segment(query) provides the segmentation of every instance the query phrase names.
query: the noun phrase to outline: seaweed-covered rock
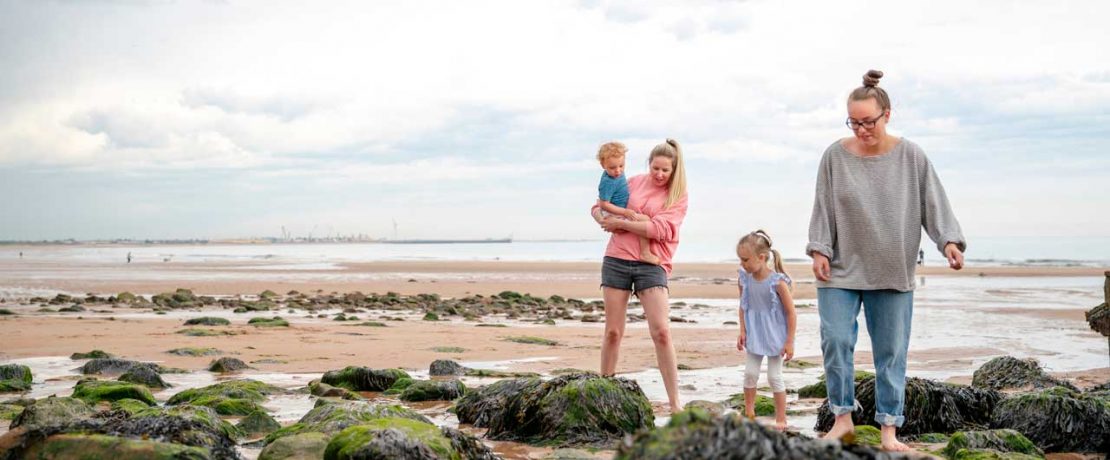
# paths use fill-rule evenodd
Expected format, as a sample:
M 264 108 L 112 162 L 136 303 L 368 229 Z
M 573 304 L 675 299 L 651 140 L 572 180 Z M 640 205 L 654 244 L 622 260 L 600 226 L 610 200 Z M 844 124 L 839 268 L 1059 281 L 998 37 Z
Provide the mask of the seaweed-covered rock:
M 243 418 L 236 427 L 243 436 L 251 437 L 267 435 L 281 428 L 281 425 L 269 415 L 262 411 L 256 411 Z
M 1043 457 L 1044 453 L 1026 437 L 1014 430 L 1002 429 L 998 430 L 957 432 L 951 437 L 943 451 L 944 455 L 950 457 L 955 457 L 961 449 L 988 449 L 1001 452 L 1015 452 L 1039 457 Z
M 318 379 L 314 379 L 309 383 L 308 387 L 310 394 L 320 397 L 327 397 L 340 398 L 350 400 L 358 400 L 365 399 L 360 395 L 352 391 L 323 383 Z
M 455 376 L 464 375 L 467 369 L 455 361 L 439 359 L 432 362 L 430 366 L 430 376 Z
M 1045 373 L 1038 362 L 1034 358 L 1024 359 L 1019 359 L 1009 356 L 995 357 L 976 370 L 973 375 L 972 386 L 997 390 L 1037 388 L 1035 389 L 1050 388 L 1056 386 L 1063 386 L 1078 391 L 1071 383 L 1054 378 Z
M 271 318 L 259 317 L 253 318 L 248 321 L 249 325 L 257 327 L 289 327 L 290 323 L 286 320 L 278 316 L 275 316 Z
M 189 404 L 210 407 L 216 410 L 220 415 L 248 415 L 253 412 L 263 409 L 258 404 L 266 399 L 268 395 L 283 393 L 280 388 L 253 380 L 232 380 L 204 387 L 185 390 L 176 394 L 167 401 L 167 405 Z
M 476 424 L 479 419 L 489 424 L 487 435 L 490 439 L 548 443 L 558 445 L 609 443 L 629 433 L 652 426 L 654 419 L 650 404 L 637 383 L 623 378 L 601 377 L 590 373 L 565 375 L 537 384 L 529 378 L 516 385 L 504 385 L 493 390 L 479 389 L 477 398 L 464 398 L 455 405 L 460 422 Z M 485 394 L 494 402 L 484 408 L 500 409 L 499 413 L 481 414 L 471 406 L 482 400 Z M 502 391 L 516 387 L 517 391 L 506 395 Z
M 22 390 L 17 391 L 23 391 L 31 385 L 33 378 L 31 369 L 27 365 L 13 364 L 8 364 L 4 365 L 0 365 L 0 381 L 6 381 L 10 383 L 13 388 L 27 387 Z
M 101 401 L 114 401 L 122 399 L 132 399 L 144 402 L 151 406 L 157 404 L 149 389 L 143 385 L 125 382 L 108 380 L 82 379 L 75 386 L 72 397 L 94 405 Z
M 1039 456 L 1013 452 L 1002 452 L 990 449 L 959 449 L 948 458 L 951 460 L 1043 460 L 1044 456 Z
M 134 415 L 150 408 L 145 402 L 128 398 L 113 401 L 111 405 L 111 411 L 122 411 L 130 415 Z
M 0 403 L 0 420 L 11 420 L 15 418 L 23 411 L 24 407 L 19 405 L 3 403 Z
M 722 415 L 726 407 L 726 403 L 715 402 L 704 400 L 693 400 L 684 405 L 684 410 L 690 410 L 694 409 L 703 411 L 712 416 Z
M 354 391 L 383 391 L 389 389 L 399 378 L 411 378 L 408 373 L 400 369 L 372 369 L 364 367 L 349 366 L 341 370 L 328 371 L 321 378 L 320 382 Z
M 716 417 L 698 409 L 692 409 L 675 414 L 666 427 L 642 431 L 621 441 L 614 459 L 619 460 L 646 459 L 722 458 L 753 459 L 791 458 L 796 459 L 888 459 L 909 458 L 903 455 L 883 452 L 868 446 L 821 441 L 798 436 L 791 436 L 754 422 L 746 421 L 734 413 Z
M 525 391 L 531 391 L 542 383 L 541 379 L 535 377 L 502 380 L 466 393 L 456 404 L 455 409 L 460 423 L 467 423 L 480 428 L 488 428 L 495 418 L 499 419 L 505 417 L 512 400 Z
M 222 357 L 213 361 L 209 365 L 208 370 L 212 372 L 225 373 L 235 372 L 240 370 L 250 368 L 244 362 L 236 358 L 226 357 Z
M 772 398 L 762 395 L 756 395 L 753 408 L 756 416 L 773 416 L 775 411 L 774 401 Z M 745 399 L 743 393 L 738 393 L 730 396 L 726 403 L 732 408 L 741 412 L 745 411 Z
M 81 400 L 68 397 L 50 397 L 35 401 L 35 403 L 26 406 L 20 414 L 10 423 L 10 428 L 23 427 L 30 430 L 48 426 L 61 425 L 75 421 L 83 420 L 92 417 L 97 411 Z
M 266 437 L 266 443 L 271 443 L 280 438 L 302 433 L 315 432 L 324 433 L 330 437 L 348 427 L 384 418 L 404 418 L 426 423 L 432 423 L 427 418 L 404 406 L 356 401 L 328 402 L 320 399 L 319 405 L 308 412 L 295 424 L 279 429 Z
M 147 367 L 156 372 L 159 372 L 159 365 L 152 363 L 146 363 L 137 361 L 114 358 L 97 358 L 89 361 L 83 365 L 79 370 L 82 374 L 122 374 L 127 372 L 136 366 Z
M 259 454 L 258 460 L 312 460 L 324 458 L 324 453 L 329 442 L 331 436 L 317 432 L 306 432 L 280 438 L 269 444 Z
M 207 347 L 184 347 L 182 348 L 177 348 L 166 351 L 167 353 L 179 356 L 190 356 L 194 357 L 209 356 L 213 356 L 223 354 L 223 352 L 215 348 Z
M 20 453 L 22 458 L 76 459 L 152 460 L 208 460 L 213 458 L 208 450 L 201 448 L 172 443 L 127 438 L 98 434 L 56 434 L 34 443 Z
M 75 360 L 91 359 L 104 358 L 114 358 L 115 356 L 102 350 L 95 349 L 91 351 L 86 353 L 76 352 L 70 355 L 70 359 Z
M 799 388 L 797 393 L 799 398 L 827 398 L 827 388 L 826 375 L 822 374 L 819 378 L 819 382 Z M 874 376 L 871 372 L 860 370 L 854 371 L 854 382 L 858 384 L 861 381 Z
M 414 379 L 406 377 L 402 377 L 395 381 L 393 385 L 388 389 L 383 392 L 383 394 L 388 395 L 399 395 L 416 381 Z
M 990 422 L 990 428 L 1008 428 L 1020 432 L 1046 452 L 1110 452 L 1110 408 L 1097 398 L 1086 397 L 1062 387 L 1014 396 L 1001 401 L 994 410 Z
M 135 366 L 119 377 L 120 381 L 140 384 L 152 388 L 168 388 L 169 384 L 166 383 L 157 372 L 146 366 Z
M 232 324 L 228 319 L 219 317 L 210 317 L 206 316 L 202 317 L 191 318 L 185 321 L 183 325 L 193 325 L 216 326 L 223 326 Z
M 420 401 L 443 400 L 453 400 L 463 395 L 466 390 L 465 384 L 458 380 L 422 380 L 420 381 L 415 381 L 405 389 L 400 396 L 400 400 L 409 402 Z
M 433 460 L 457 458 L 478 459 L 492 459 L 496 458 L 490 450 L 475 439 L 462 445 L 472 450 L 468 452 L 457 449 L 458 442 L 443 433 L 448 430 L 453 431 L 454 436 L 465 439 L 470 436 L 448 428 L 441 429 L 431 424 L 405 419 L 388 418 L 375 420 L 368 423 L 347 428 L 336 435 L 327 445 L 323 458 L 329 460 L 345 460 L 383 458 L 401 458 L 419 460 Z
M 183 405 L 163 408 L 155 407 L 147 407 L 139 408 L 131 404 L 126 410 L 132 418 L 138 419 L 145 418 L 176 417 L 200 423 L 215 431 L 222 433 L 230 438 L 237 438 L 243 435 L 239 428 L 220 418 L 219 414 L 212 408 L 201 406 Z M 113 403 L 114 410 L 117 403 Z
M 901 435 L 913 435 L 934 432 L 950 433 L 963 429 L 973 429 L 986 426 L 989 422 L 996 403 L 1002 398 L 1002 394 L 993 390 L 944 383 L 909 376 L 906 381 L 904 414 L 906 423 L 898 430 Z M 856 384 L 855 391 L 856 398 L 862 409 L 853 412 L 852 418 L 855 425 L 866 425 L 879 426 L 874 420 L 875 406 L 875 377 L 870 377 Z M 818 410 L 818 420 L 814 430 L 827 431 L 832 427 L 834 416 L 829 409 L 827 399 Z

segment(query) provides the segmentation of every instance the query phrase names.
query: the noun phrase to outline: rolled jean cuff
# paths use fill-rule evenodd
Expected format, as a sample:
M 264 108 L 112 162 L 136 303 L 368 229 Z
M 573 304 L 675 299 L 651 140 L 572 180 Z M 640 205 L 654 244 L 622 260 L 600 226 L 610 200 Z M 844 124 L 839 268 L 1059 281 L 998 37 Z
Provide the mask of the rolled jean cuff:
M 894 426 L 900 428 L 904 423 L 905 417 L 900 415 L 898 416 L 882 413 L 876 413 L 874 420 L 882 426 Z
M 859 402 L 855 401 L 853 406 L 839 406 L 830 404 L 829 408 L 832 413 L 837 416 L 840 415 L 853 412 L 858 409 L 861 408 Z

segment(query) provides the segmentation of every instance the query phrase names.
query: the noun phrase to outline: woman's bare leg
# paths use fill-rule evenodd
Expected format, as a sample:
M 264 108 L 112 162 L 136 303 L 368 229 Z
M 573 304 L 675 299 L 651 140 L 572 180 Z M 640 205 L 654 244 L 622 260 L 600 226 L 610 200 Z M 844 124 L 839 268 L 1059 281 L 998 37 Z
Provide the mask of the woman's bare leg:
M 679 400 L 677 378 L 677 362 L 669 328 L 669 301 L 667 289 L 661 287 L 654 287 L 639 292 L 639 299 L 643 307 L 654 345 L 658 365 L 664 382 L 672 413 L 683 410 Z
M 605 376 L 614 375 L 619 355 L 619 348 L 625 329 L 627 307 L 631 292 L 610 287 L 603 287 L 603 297 L 605 308 L 605 327 L 603 341 L 601 349 L 601 374 Z

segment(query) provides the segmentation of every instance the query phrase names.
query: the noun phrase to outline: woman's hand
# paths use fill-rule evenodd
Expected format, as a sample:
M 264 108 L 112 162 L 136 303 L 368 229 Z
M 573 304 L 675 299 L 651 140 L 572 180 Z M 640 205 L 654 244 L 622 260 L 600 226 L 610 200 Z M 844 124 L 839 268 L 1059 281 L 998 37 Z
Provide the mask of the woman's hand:
M 782 356 L 785 361 L 790 361 L 794 354 L 794 345 L 793 341 L 788 341 L 784 346 Z
M 812 269 L 815 276 L 819 281 L 828 282 L 830 279 L 830 268 L 829 259 L 824 255 L 818 252 L 812 252 L 813 262 Z
M 742 330 L 739 335 L 737 339 L 737 349 L 740 351 L 744 351 L 746 344 L 746 332 Z
M 620 233 L 625 231 L 624 227 L 624 223 L 629 221 L 618 218 L 612 217 L 607 217 L 602 220 L 600 224 L 603 229 L 608 232 L 616 233 Z
M 944 252 L 950 267 L 955 270 L 959 270 L 962 268 L 964 261 L 964 257 L 957 244 L 950 242 L 944 248 Z

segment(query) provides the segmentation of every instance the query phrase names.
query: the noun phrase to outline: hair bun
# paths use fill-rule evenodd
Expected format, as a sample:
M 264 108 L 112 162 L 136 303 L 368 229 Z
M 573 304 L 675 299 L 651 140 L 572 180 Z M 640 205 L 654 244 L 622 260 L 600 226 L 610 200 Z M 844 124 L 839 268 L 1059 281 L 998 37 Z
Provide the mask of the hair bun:
M 884 76 L 883 72 L 878 70 L 869 70 L 863 77 L 863 87 L 877 87 L 881 78 Z
M 673 147 L 678 147 L 678 143 L 674 139 L 668 138 L 667 138 L 665 142 Z

